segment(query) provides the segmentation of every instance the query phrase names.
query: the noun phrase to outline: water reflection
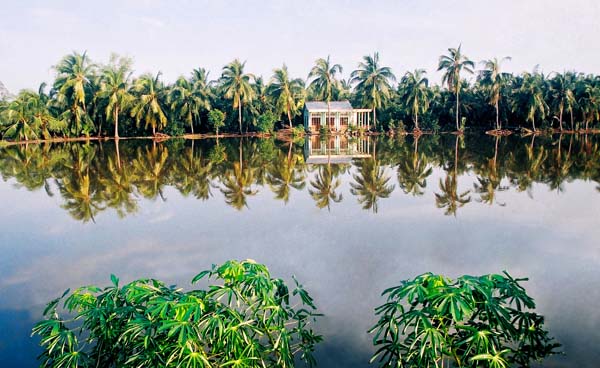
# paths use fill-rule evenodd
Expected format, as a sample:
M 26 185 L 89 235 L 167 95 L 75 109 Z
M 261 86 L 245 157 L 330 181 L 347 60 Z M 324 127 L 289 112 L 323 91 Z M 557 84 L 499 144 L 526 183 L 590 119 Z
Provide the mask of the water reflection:
M 531 276 L 528 286 L 553 335 L 565 346 L 566 357 L 557 357 L 544 366 L 594 367 L 600 357 L 596 347 L 600 338 L 599 291 L 593 286 L 600 278 L 597 218 L 600 214 L 598 136 L 516 137 L 424 135 L 415 138 L 402 136 L 316 142 L 318 162 L 314 162 L 306 142 L 265 139 L 176 141 L 129 141 L 0 147 L 0 201 L 4 207 L 0 214 L 0 326 L 8 332 L 0 335 L 0 366 L 35 367 L 36 343 L 29 339 L 29 329 L 42 310 L 44 302 L 61 294 L 65 288 L 94 283 L 105 284 L 111 272 L 126 280 L 151 276 L 184 286 L 194 272 L 227 259 L 253 258 L 268 264 L 275 276 L 298 275 L 326 315 L 319 327 L 327 339 L 319 351 L 319 366 L 367 367 L 372 347 L 366 331 L 372 323 L 373 306 L 381 304 L 380 291 L 402 280 L 430 270 L 451 275 L 494 273 L 506 269 L 517 276 Z
M 223 195 L 225 203 L 240 211 L 248 206 L 248 199 L 261 191 L 270 190 L 276 199 L 286 204 L 294 191 L 308 191 L 318 208 L 330 209 L 332 204 L 351 198 L 364 209 L 377 213 L 380 201 L 388 198 L 398 187 L 405 195 L 422 196 L 430 186 L 435 194 L 435 205 L 448 215 L 456 216 L 463 207 L 476 203 L 505 206 L 511 204 L 497 199 L 497 194 L 512 187 L 533 197 L 533 184 L 538 183 L 558 192 L 564 191 L 564 183 L 579 179 L 600 182 L 600 154 L 597 136 L 558 136 L 551 139 L 545 137 L 431 136 L 426 135 L 415 137 L 377 138 L 311 137 L 302 142 L 282 142 L 273 140 L 243 139 L 214 141 L 176 141 L 162 142 L 134 141 L 10 146 L 0 149 L 0 171 L 4 180 L 13 179 L 16 186 L 30 190 L 44 189 L 49 196 L 60 195 L 63 207 L 73 218 L 84 222 L 95 221 L 97 214 L 111 208 L 121 217 L 137 212 L 139 198 L 165 200 L 164 187 L 174 187 L 184 196 L 204 200 L 213 199 L 213 190 L 218 189 Z M 445 176 L 432 183 L 430 178 L 435 168 L 443 170 Z M 343 181 L 348 181 L 350 197 L 342 193 Z M 391 180 L 395 170 L 397 185 Z M 472 181 L 466 186 L 462 179 Z

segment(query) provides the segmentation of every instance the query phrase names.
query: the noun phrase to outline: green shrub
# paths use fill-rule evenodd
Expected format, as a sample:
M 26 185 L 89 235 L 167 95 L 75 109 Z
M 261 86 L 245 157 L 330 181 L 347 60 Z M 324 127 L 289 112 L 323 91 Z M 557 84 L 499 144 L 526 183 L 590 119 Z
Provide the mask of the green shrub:
M 186 291 L 153 279 L 142 279 L 120 286 L 116 276 L 111 276 L 112 285 L 102 289 L 95 286 L 82 287 L 49 303 L 44 313 L 46 319 L 35 325 L 33 333 L 40 336 L 43 352 L 40 357 L 42 366 L 53 367 L 294 367 L 296 354 L 311 367 L 315 363 L 312 353 L 316 344 L 321 341 L 321 337 L 314 334 L 309 325 L 317 316 L 311 297 L 297 282 L 291 294 L 284 280 L 272 278 L 267 268 L 250 260 L 242 261 L 230 261 L 202 272 L 193 278 L 192 283 L 214 280 L 219 282 L 206 288 Z M 64 300 L 63 306 L 71 317 L 63 319 L 56 307 Z
M 370 332 L 374 334 L 373 342 L 378 348 L 371 361 L 378 361 L 381 367 L 437 367 L 441 366 L 472 367 L 491 367 L 496 368 L 514 366 L 529 367 L 533 360 L 540 360 L 552 354 L 558 346 L 543 328 L 544 318 L 532 311 L 536 305 L 519 282 L 527 279 L 514 279 L 507 274 L 503 275 L 493 274 L 479 277 L 465 276 L 452 280 L 442 276 L 427 273 L 384 291 L 383 295 L 387 295 L 387 302 L 375 310 L 380 319 Z
M 180 121 L 176 120 L 171 120 L 165 127 L 162 133 L 166 134 L 173 137 L 180 137 L 186 134 L 185 133 L 184 123 Z
M 306 132 L 303 126 L 295 126 L 292 130 L 292 135 L 295 136 L 304 136 Z
M 274 129 L 275 124 L 277 120 L 277 118 L 272 112 L 268 111 L 266 113 L 262 114 L 258 117 L 257 124 L 257 130 L 262 133 L 272 133 Z
M 209 112 L 208 117 L 209 124 L 215 129 L 217 136 L 219 133 L 219 129 L 225 125 L 225 114 L 221 111 L 217 109 L 214 109 Z

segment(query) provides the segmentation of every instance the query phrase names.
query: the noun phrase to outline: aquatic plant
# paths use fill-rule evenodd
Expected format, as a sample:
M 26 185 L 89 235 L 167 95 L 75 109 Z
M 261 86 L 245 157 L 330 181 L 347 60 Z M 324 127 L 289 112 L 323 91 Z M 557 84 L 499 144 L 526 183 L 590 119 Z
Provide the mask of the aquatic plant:
M 312 367 L 315 363 L 312 353 L 322 338 L 313 332 L 310 325 L 319 315 L 311 297 L 295 279 L 294 289 L 290 290 L 282 279 L 272 278 L 266 267 L 251 260 L 229 261 L 201 272 L 193 278 L 192 284 L 219 281 L 207 287 L 186 291 L 154 279 L 142 279 L 120 286 L 118 277 L 111 275 L 112 284 L 108 287 L 84 286 L 50 302 L 44 312 L 45 319 L 34 326 L 33 333 L 41 338 L 42 353 L 39 358 L 42 367 L 295 367 L 298 358 Z M 61 301 L 66 313 L 58 312 Z
M 374 334 L 373 342 L 377 349 L 371 361 L 377 361 L 380 367 L 438 367 L 442 366 L 471 367 L 491 367 L 496 368 L 513 366 L 530 367 L 531 361 L 539 361 L 555 352 L 559 346 L 544 328 L 544 317 L 534 312 L 535 303 L 520 283 L 528 279 L 513 279 L 506 271 L 503 275 L 493 274 L 476 277 L 466 275 L 453 280 L 443 276 L 430 273 L 423 274 L 384 291 L 383 295 L 387 295 L 387 302 L 375 309 L 379 320 L 369 332 Z

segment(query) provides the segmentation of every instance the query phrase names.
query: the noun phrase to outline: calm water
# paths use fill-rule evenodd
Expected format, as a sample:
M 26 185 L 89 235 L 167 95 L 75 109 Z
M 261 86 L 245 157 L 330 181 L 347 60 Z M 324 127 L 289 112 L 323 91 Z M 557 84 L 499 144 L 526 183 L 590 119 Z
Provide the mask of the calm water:
M 569 367 L 596 367 L 600 358 L 600 183 L 600 146 L 598 137 L 511 137 L 499 139 L 481 135 L 468 136 L 463 140 L 452 135 L 432 136 L 362 140 L 299 141 L 292 144 L 270 140 L 177 141 L 154 143 L 146 141 L 122 141 L 117 148 L 114 143 L 39 145 L 0 148 L 0 252 L 0 367 L 35 367 L 38 343 L 28 336 L 46 301 L 60 295 L 67 288 L 93 283 L 105 285 L 113 272 L 126 281 L 150 276 L 185 286 L 198 271 L 225 260 L 252 258 L 268 265 L 274 275 L 284 277 L 296 275 L 311 293 L 325 316 L 318 327 L 326 337 L 317 354 L 320 367 L 367 367 L 372 350 L 370 336 L 364 332 L 374 323 L 373 308 L 382 302 L 379 292 L 401 280 L 429 271 L 453 276 L 508 271 L 515 276 L 530 276 L 526 287 L 547 319 L 547 327 L 563 346 L 566 356 L 549 359 L 544 366 Z

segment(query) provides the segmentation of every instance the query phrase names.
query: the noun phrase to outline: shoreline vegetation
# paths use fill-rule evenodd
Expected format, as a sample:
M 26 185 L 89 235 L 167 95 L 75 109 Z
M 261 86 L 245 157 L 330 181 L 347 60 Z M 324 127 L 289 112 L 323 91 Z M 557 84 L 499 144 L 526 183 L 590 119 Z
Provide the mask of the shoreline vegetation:
M 480 130 L 492 135 L 573 133 L 592 134 L 600 132 L 600 76 L 570 71 L 545 74 L 536 67 L 530 72 L 515 74 L 503 72 L 503 65 L 511 60 L 494 58 L 476 63 L 467 57 L 460 47 L 448 49 L 439 59 L 438 68 L 442 73 L 441 85 L 430 83 L 425 70 L 419 69 L 407 72 L 397 78 L 392 69 L 382 64 L 378 53 L 364 56 L 346 80 L 341 77 L 343 66 L 332 62 L 329 56 L 317 59 L 305 79 L 291 77 L 285 64 L 273 70 L 273 75 L 267 79 L 248 72 L 243 61 L 236 59 L 224 66 L 217 78 L 211 79 L 208 70 L 200 68 L 168 85 L 161 78 L 161 73 L 133 76 L 132 59 L 112 54 L 107 64 L 93 62 L 86 53 L 75 52 L 64 57 L 54 67 L 57 76 L 50 86 L 42 82 L 37 91 L 23 90 L 15 96 L 0 101 L 0 137 L 2 141 L 52 142 L 114 138 L 149 137 L 153 139 L 258 136 L 304 136 L 302 113 L 305 101 L 330 101 L 349 100 L 352 105 L 372 109 L 372 131 L 362 132 L 351 129 L 352 134 L 418 134 L 445 132 L 463 133 L 466 129 Z

